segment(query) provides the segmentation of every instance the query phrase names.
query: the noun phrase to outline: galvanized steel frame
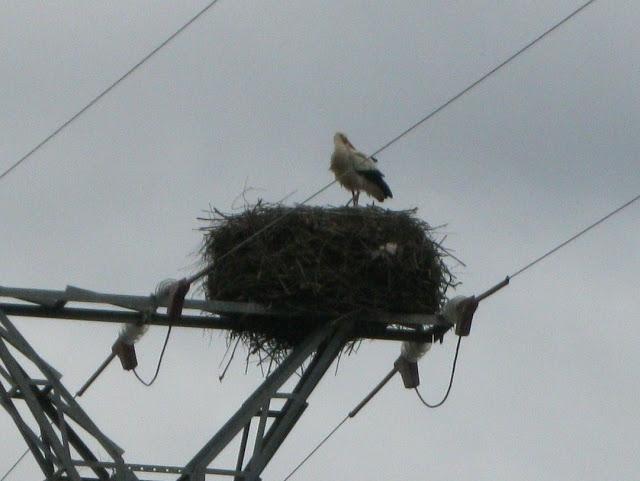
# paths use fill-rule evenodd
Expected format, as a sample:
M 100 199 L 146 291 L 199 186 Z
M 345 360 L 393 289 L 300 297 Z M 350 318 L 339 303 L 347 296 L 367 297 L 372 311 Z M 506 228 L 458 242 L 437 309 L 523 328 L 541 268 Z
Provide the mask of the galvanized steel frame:
M 102 434 L 81 409 L 60 382 L 60 375 L 36 354 L 11 323 L 6 315 L 116 322 L 168 325 L 170 321 L 163 309 L 167 307 L 167 299 L 155 295 L 137 296 L 106 294 L 70 287 L 63 291 L 0 287 L 0 296 L 24 301 L 0 304 L 0 349 L 0 377 L 9 381 L 9 392 L 4 388 L 0 378 L 0 403 L 11 416 L 48 479 L 81 481 L 106 480 L 130 481 L 139 479 L 134 475 L 179 474 L 178 481 L 204 481 L 208 475 L 231 477 L 236 481 L 245 480 L 256 481 L 307 407 L 309 397 L 330 366 L 350 339 L 361 338 L 431 342 L 441 338 L 451 325 L 438 315 L 373 313 L 361 313 L 332 321 L 319 313 L 314 320 L 325 320 L 299 344 L 288 355 L 185 467 L 127 464 L 122 458 L 123 451 Z M 274 322 L 291 315 L 250 303 L 186 300 L 183 309 L 200 312 L 183 314 L 173 326 L 243 330 L 270 319 Z M 99 462 L 67 422 L 65 416 L 82 426 L 112 456 L 112 461 Z M 40 381 L 29 378 L 3 343 L 10 343 L 38 367 L 46 380 Z M 230 469 L 209 466 L 224 449 L 228 448 L 240 437 L 235 467 Z M 13 403 L 14 398 L 24 398 L 40 427 L 41 437 L 32 431 L 20 416 Z M 76 467 L 89 467 L 97 478 L 79 477 Z M 281 390 L 296 375 L 301 375 L 289 393 Z M 284 399 L 283 407 L 273 410 L 272 405 L 275 399 Z M 71 459 L 69 446 L 73 447 L 83 459 Z M 257 419 L 257 427 L 250 441 L 253 418 Z M 111 309 L 97 308 L 94 304 L 109 305 Z M 108 477 L 107 469 L 115 470 L 114 477 Z M 249 446 L 253 446 L 250 457 L 246 459 Z
M 169 325 L 172 321 L 166 313 L 167 299 L 155 295 L 137 296 L 99 293 L 70 286 L 63 291 L 57 290 L 29 289 L 0 286 L 0 297 L 15 299 L 26 302 L 0 303 L 0 308 L 8 315 L 16 316 L 67 319 L 104 322 L 129 323 L 145 323 L 151 325 Z M 185 300 L 183 315 L 172 324 L 177 327 L 187 327 L 236 330 L 259 329 L 265 322 L 301 316 L 268 308 L 259 304 L 222 301 Z M 356 338 L 426 342 L 433 340 L 433 336 L 420 328 L 425 325 L 450 327 L 449 323 L 439 315 L 419 314 L 401 314 L 370 311 L 357 314 L 352 334 Z M 331 318 L 329 314 L 314 313 L 300 320 L 328 322 Z M 108 305 L 116 308 L 106 309 L 97 305 Z
M 69 423 L 69 419 L 78 426 L 111 457 L 115 477 L 111 477 L 104 467 L 95 465 L 91 468 L 100 481 L 107 481 L 113 479 L 119 481 L 132 481 L 138 479 L 126 468 L 122 458 L 123 450 L 108 438 L 91 420 L 60 381 L 61 375 L 41 358 L 19 332 L 4 313 L 0 309 L 0 384 L 0 403 L 11 416 L 47 479 L 57 479 L 63 476 L 68 480 L 79 481 L 83 479 L 78 472 L 73 460 L 71 448 L 86 462 L 95 463 L 99 461 L 75 429 Z M 15 406 L 14 400 L 24 400 L 40 432 L 40 436 L 34 432 Z M 16 352 L 19 352 L 43 378 L 35 380 L 16 358 L 9 346 Z M 4 382 L 8 383 L 9 389 L 5 387 Z

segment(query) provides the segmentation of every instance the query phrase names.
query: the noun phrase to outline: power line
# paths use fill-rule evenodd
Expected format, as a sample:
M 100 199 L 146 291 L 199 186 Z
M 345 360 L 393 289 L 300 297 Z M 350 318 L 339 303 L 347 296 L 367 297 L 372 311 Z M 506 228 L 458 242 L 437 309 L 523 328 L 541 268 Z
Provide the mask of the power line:
M 1 481 L 5 481 L 7 478 L 28 454 L 30 450 L 28 447 L 22 454 L 14 463 L 4 474 L 0 480 Z M 78 396 L 77 392 L 73 397 L 74 401 Z M 55 421 L 51 420 L 50 420 L 49 424 L 53 425 Z
M 422 124 L 430 119 L 499 70 L 542 39 L 572 18 L 596 0 L 589 0 L 581 6 L 546 30 L 541 34 L 481 77 L 472 83 L 460 92 L 432 111 L 395 137 L 376 150 L 370 157 L 373 157 L 385 150 Z M 222 255 L 218 261 L 236 251 L 279 222 L 294 211 L 290 210 L 235 246 L 226 253 Z M 202 269 L 187 279 L 189 283 L 196 281 L 206 275 L 214 266 L 207 266 Z M 316 197 L 338 181 L 336 179 L 323 187 L 300 203 L 299 206 L 304 205 Z
M 508 277 L 513 278 L 527 270 L 559 250 L 570 243 L 574 241 L 589 231 L 607 220 L 634 203 L 640 200 L 640 193 L 637 196 L 607 214 L 568 239 L 545 253 L 518 270 Z
M 81 109 L 3 172 L 0 176 L 0 181 L 79 117 L 147 61 L 217 3 L 219 0 L 213 0 L 202 9 L 188 21 L 120 77 L 105 89 Z M 453 97 L 392 139 L 377 150 L 371 156 L 373 157 L 386 149 L 419 126 L 431 118 L 507 64 L 547 35 L 559 27 L 596 0 L 590 0 L 544 32 L 536 38 Z
M 154 383 L 158 376 L 169 339 L 171 334 L 172 326 L 169 326 L 167 332 L 161 352 L 159 358 L 155 373 L 151 380 L 147 382 L 142 379 L 138 374 L 135 369 L 133 371 L 137 379 L 143 384 L 148 387 Z M 5 473 L 0 480 L 0 481 L 4 481 L 14 470 L 21 462 L 26 456 L 30 452 L 28 447 L 22 454 L 15 462 Z M 79 396 L 77 392 L 73 399 Z
M 298 470 L 301 467 L 319 450 L 322 445 L 332 437 L 349 418 L 350 416 L 348 415 L 333 428 L 316 446 L 291 472 L 285 477 L 283 481 L 288 481 Z
M 627 207 L 640 200 L 640 194 L 632 199 L 605 215 L 565 241 L 548 251 L 544 254 L 507 277 L 507 279 L 512 279 L 580 237 L 590 230 L 618 213 Z M 462 337 L 459 335 L 454 357 L 449 384 L 446 392 L 442 400 L 435 404 L 429 404 L 423 397 L 416 387 L 415 392 L 420 400 L 426 407 L 433 408 L 441 407 L 447 399 L 452 389 Z M 350 413 L 327 435 L 320 442 L 292 471 L 283 481 L 287 481 L 300 467 L 308 461 L 328 439 L 332 437 L 347 420 L 352 417 Z
M 488 72 L 434 110 L 379 148 L 370 157 L 377 155 L 430 119 L 506 65 L 546 36 L 568 21 L 596 0 L 589 0 Z M 0 175 L 1 180 L 81 115 L 183 31 L 215 4 L 219 0 L 213 0 L 186 23 L 157 47 L 57 129 Z M 515 277 L 560 249 L 633 203 L 640 199 L 639 195 L 581 231 L 569 239 L 533 261 L 514 273 L 509 278 Z M 346 421 L 351 417 L 351 412 L 320 442 L 284 480 L 286 481 L 329 439 L 333 436 Z M 276 219 L 225 253 L 219 260 L 238 250 L 259 235 L 279 222 L 293 211 L 289 211 L 282 216 Z M 433 408 L 441 406 L 448 397 L 453 383 L 461 339 L 459 336 L 454 358 L 449 386 L 443 400 L 434 405 L 428 404 L 422 397 L 416 387 L 416 392 L 421 401 L 427 406 Z M 157 378 L 171 332 L 170 326 L 161 352 L 155 374 L 149 384 L 141 379 L 134 370 L 136 376 L 144 385 L 151 385 Z M 336 183 L 337 179 L 326 185 L 304 200 L 298 205 L 304 205 Z M 189 278 L 187 282 L 192 283 L 208 273 L 212 266 L 208 266 Z M 4 481 L 26 455 L 28 448 L 0 480 Z
M 4 481 L 13 471 L 20 463 L 26 456 L 29 452 L 29 448 L 27 448 L 11 467 L 6 471 L 2 478 L 0 478 L 0 481 Z
M 139 381 L 146 386 L 151 386 L 157 378 L 159 373 L 170 336 L 172 328 L 171 324 L 168 328 L 167 332 L 161 352 L 159 358 L 155 373 L 151 380 L 147 382 L 142 379 L 137 373 L 134 368 L 134 374 Z M 4 474 L 0 480 L 3 481 L 8 477 L 27 455 L 30 452 L 28 447 L 22 454 Z M 73 397 L 74 400 L 90 386 L 90 383 L 85 383 L 83 388 L 76 393 Z
M 241 248 L 266 231 L 280 222 L 295 210 L 291 209 L 279 217 L 278 217 L 242 241 L 235 245 L 225 253 L 215 260 L 219 263 L 220 261 Z M 187 283 L 190 284 L 198 280 L 210 272 L 214 268 L 214 264 L 205 267 L 191 276 L 187 278 Z M 302 206 L 304 205 L 319 195 L 333 185 L 339 180 L 335 179 L 305 199 L 296 206 Z
M 435 408 L 439 407 L 445 403 L 451 391 L 454 379 L 458 357 L 462 336 L 458 336 L 458 340 L 455 352 L 454 361 L 453 359 L 452 367 L 449 384 L 446 392 L 442 400 L 435 404 L 429 404 L 423 397 L 419 391 L 417 387 L 414 388 L 416 393 L 420 400 L 426 407 L 431 408 Z
M 596 0 L 589 0 L 577 9 L 545 31 L 509 57 L 471 84 L 437 108 L 392 139 L 377 150 L 370 156 L 373 157 L 386 149 L 419 126 L 433 117 L 489 77 L 527 50 L 539 41 L 562 25 L 579 13 L 591 4 Z
M 348 419 L 356 416 L 371 400 L 395 375 L 399 369 L 395 366 L 373 389 L 356 407 L 349 412 L 345 418 L 336 425 L 314 448 L 287 476 L 283 481 L 286 481 L 316 453 L 322 445 L 332 437 Z
M 470 85 L 385 144 L 373 153 L 370 157 L 376 156 L 422 124 L 430 119 L 506 65 L 546 36 L 558 28 L 594 2 L 596 0 L 590 0 L 584 4 L 541 34 Z M 518 271 L 509 277 L 512 278 L 516 276 L 577 238 L 592 228 L 639 199 L 640 195 L 614 211 L 555 248 Z M 444 404 L 448 398 L 453 384 L 462 336 L 459 336 L 454 357 L 449 384 L 446 393 L 441 401 L 433 405 L 428 403 L 415 387 L 415 391 L 421 402 L 429 408 L 436 408 Z M 350 416 L 344 417 L 284 479 L 286 481 L 320 449 L 344 424 Z M 289 211 L 282 216 L 276 219 L 240 243 L 235 246 L 221 257 L 225 257 L 248 243 L 263 232 L 279 222 L 293 211 Z M 303 205 L 337 182 L 337 178 L 303 201 L 300 205 Z M 208 266 L 189 278 L 189 282 L 195 281 L 208 273 L 213 266 Z
M 218 2 L 218 0 L 214 0 L 209 3 L 188 21 L 131 68 L 94 98 L 55 130 L 3 172 L 0 175 L 0 181 L 4 178 L 22 163 L 62 131 L 113 89 L 120 83 L 128 77 L 148 60 L 180 34 Z
M 356 416 L 360 411 L 386 384 L 398 371 L 395 366 L 372 391 L 352 410 L 316 445 L 282 481 L 288 481 L 315 453 L 343 426 L 348 419 Z M 451 390 L 455 373 L 456 367 L 462 336 L 459 336 L 454 357 L 449 384 L 444 398 L 438 403 L 434 405 L 428 404 L 422 397 L 417 389 L 415 390 L 419 398 L 427 407 L 436 408 L 442 405 L 447 399 Z
M 218 2 L 218 0 L 212 0 L 165 40 L 154 49 L 93 99 L 34 147 L 0 174 L 0 181 L 10 174 L 16 168 L 78 118 L 129 76 L 186 29 Z M 4 481 L 28 454 L 29 450 L 28 448 L 16 461 L 0 479 L 0 481 Z M 154 382 L 158 375 L 164 354 L 171 330 L 170 326 L 165 341 L 159 360 L 155 375 L 149 383 L 149 386 Z M 148 385 L 141 378 L 135 373 L 138 378 L 143 384 Z

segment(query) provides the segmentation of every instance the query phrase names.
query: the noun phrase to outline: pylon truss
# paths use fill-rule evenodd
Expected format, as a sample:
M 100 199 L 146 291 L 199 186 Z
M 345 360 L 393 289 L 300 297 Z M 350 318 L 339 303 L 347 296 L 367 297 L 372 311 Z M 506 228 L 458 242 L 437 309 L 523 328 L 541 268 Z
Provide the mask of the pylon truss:
M 0 296 L 26 302 L 0 303 L 0 307 L 7 315 L 121 323 L 145 323 L 151 325 L 169 325 L 171 321 L 166 312 L 168 301 L 167 297 L 105 294 L 69 286 L 64 291 L 16 288 L 0 286 Z M 221 301 L 185 300 L 182 317 L 171 322 L 173 326 L 218 329 L 241 331 L 252 329 L 259 330 L 266 322 L 301 316 L 268 308 L 259 304 Z M 439 315 L 417 314 L 400 314 L 373 311 L 359 313 L 354 323 L 353 338 L 430 342 L 434 333 L 422 331 L 422 326 L 443 326 L 443 331 L 451 325 Z M 330 321 L 331 316 L 320 313 L 314 313 L 299 320 L 304 321 Z M 105 305 L 112 307 L 108 309 L 99 306 Z
M 0 400 L 20 431 L 47 480 L 100 481 L 135 481 L 165 479 L 171 474 L 178 475 L 178 481 L 204 481 L 212 477 L 256 481 L 305 410 L 311 393 L 349 340 L 356 338 L 403 340 L 430 342 L 441 337 L 451 326 L 439 316 L 378 314 L 362 317 L 323 322 L 300 342 L 219 430 L 184 467 L 124 463 L 123 451 L 96 427 L 61 383 L 59 373 L 40 358 L 9 320 L 7 315 L 119 322 L 144 322 L 164 326 L 170 322 L 166 313 L 167 301 L 154 296 L 129 296 L 102 294 L 71 287 L 63 291 L 54 291 L 0 287 L 0 297 L 9 297 L 27 302 L 0 303 Z M 196 314 L 184 314 L 174 322 L 174 326 L 244 330 L 268 321 L 276 322 L 287 315 L 256 304 L 186 300 L 184 310 L 200 311 Z M 238 449 L 235 466 L 215 466 L 219 453 L 232 446 Z M 18 399 L 25 400 L 40 433 L 31 429 L 13 404 Z M 89 448 L 87 442 L 101 446 L 112 459 L 99 462 Z M 34 379 L 28 373 L 27 364 L 39 372 Z M 79 471 L 91 469 L 91 477 L 80 476 Z M 111 309 L 97 308 L 95 304 L 110 305 Z M 20 361 L 11 351 L 20 352 Z M 68 304 L 84 304 L 80 308 Z
M 4 313 L 0 310 L 0 403 L 9 414 L 26 442 L 33 456 L 48 480 L 61 479 L 80 481 L 87 478 L 81 477 L 77 470 L 73 455 L 79 457 L 78 461 L 94 465 L 91 469 L 99 481 L 114 479 L 125 481 L 132 481 L 137 479 L 133 473 L 126 469 L 122 458 L 123 450 L 99 430 L 60 381 L 61 375 L 41 358 L 22 336 Z M 116 477 L 112 478 L 107 469 L 99 464 L 97 458 L 85 442 L 87 438 L 97 443 L 111 457 L 110 468 L 114 470 Z M 40 434 L 34 431 L 14 404 L 16 400 L 24 400 Z M 27 361 L 20 362 L 14 353 L 18 353 Z M 36 377 L 32 377 L 29 372 L 37 372 Z

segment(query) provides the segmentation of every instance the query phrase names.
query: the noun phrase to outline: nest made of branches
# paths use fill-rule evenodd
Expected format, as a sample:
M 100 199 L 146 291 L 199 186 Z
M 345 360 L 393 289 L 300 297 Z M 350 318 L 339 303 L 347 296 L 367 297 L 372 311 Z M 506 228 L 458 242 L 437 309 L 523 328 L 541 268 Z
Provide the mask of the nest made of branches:
M 228 214 L 212 209 L 204 227 L 203 261 L 212 267 L 203 285 L 207 299 L 259 303 L 293 315 L 285 319 L 267 320 L 257 329 L 230 333 L 229 342 L 239 339 L 248 347 L 249 353 L 263 354 L 265 359 L 279 359 L 318 324 L 304 319 L 322 314 L 328 319 L 363 310 L 377 310 L 399 313 L 436 313 L 444 302 L 447 289 L 455 284 L 455 279 L 443 260 L 447 253 L 434 238 L 434 228 L 416 216 L 416 210 L 393 211 L 375 207 L 320 207 L 267 205 L 260 202 L 240 213 Z

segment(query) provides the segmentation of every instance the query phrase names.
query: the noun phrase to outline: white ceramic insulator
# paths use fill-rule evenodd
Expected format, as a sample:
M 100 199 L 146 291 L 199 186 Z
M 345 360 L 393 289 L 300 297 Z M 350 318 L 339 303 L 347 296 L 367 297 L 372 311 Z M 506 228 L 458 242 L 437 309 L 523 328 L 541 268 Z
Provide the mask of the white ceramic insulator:
M 460 306 L 463 301 L 468 298 L 464 296 L 457 296 L 448 301 L 443 307 L 441 311 L 441 315 L 449 322 L 453 325 L 457 325 L 461 319 L 461 311 Z
M 148 329 L 148 325 L 144 324 L 127 324 L 122 326 L 118 339 L 122 341 L 126 344 L 133 345 L 145 334 Z
M 162 281 L 156 286 L 155 295 L 159 300 L 164 300 L 169 294 L 170 289 L 178 280 L 169 278 Z
M 423 343 L 417 342 L 403 341 L 401 348 L 401 354 L 404 359 L 410 362 L 416 362 L 426 354 L 430 350 L 431 346 L 430 342 Z
M 401 347 L 401 354 L 403 358 L 410 362 L 416 362 L 426 354 L 431 347 L 432 343 L 424 343 L 404 341 Z M 441 311 L 441 315 L 449 322 L 453 325 L 455 325 L 460 321 L 461 313 L 460 307 L 461 302 L 468 298 L 464 296 L 456 296 L 445 304 Z

